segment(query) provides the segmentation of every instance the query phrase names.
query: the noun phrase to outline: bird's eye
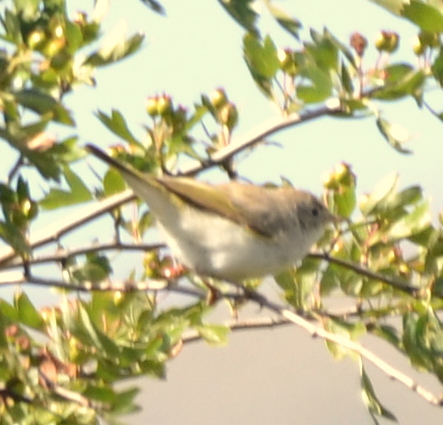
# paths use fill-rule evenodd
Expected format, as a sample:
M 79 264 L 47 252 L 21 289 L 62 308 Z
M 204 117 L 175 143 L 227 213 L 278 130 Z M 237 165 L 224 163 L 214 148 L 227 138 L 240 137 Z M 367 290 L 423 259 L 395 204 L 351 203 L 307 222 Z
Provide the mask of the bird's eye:
M 312 208 L 311 212 L 313 216 L 317 217 L 319 214 L 319 209 L 317 208 Z

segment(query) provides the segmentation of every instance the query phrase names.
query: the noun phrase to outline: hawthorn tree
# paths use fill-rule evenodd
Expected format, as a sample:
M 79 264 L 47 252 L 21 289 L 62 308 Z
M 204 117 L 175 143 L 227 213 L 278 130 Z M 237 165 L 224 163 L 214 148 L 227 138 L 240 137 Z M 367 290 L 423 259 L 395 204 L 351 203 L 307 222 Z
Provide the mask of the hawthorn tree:
M 440 318 L 443 294 L 443 235 L 441 225 L 436 225 L 419 184 L 400 190 L 397 177 L 383 183 L 377 190 L 363 196 L 357 193 L 356 178 L 349 164 L 340 164 L 324 182 L 324 199 L 330 210 L 348 220 L 328 230 L 313 252 L 295 267 L 273 277 L 282 297 L 276 302 L 263 295 L 259 280 L 248 281 L 240 288 L 228 282 L 214 282 L 208 287 L 200 277 L 177 266 L 163 245 L 149 242 L 155 224 L 146 205 L 137 200 L 114 169 L 96 172 L 97 182 L 84 181 L 77 168 L 88 156 L 79 137 L 54 138 L 52 128 L 67 128 L 66 134 L 76 133 L 75 111 L 67 109 L 67 98 L 75 96 L 82 86 L 99 84 L 100 68 L 113 65 L 138 51 L 144 40 L 140 33 L 97 46 L 101 36 L 104 2 L 97 0 L 90 11 L 69 14 L 64 0 L 17 0 L 4 3 L 1 14 L 0 101 L 3 118 L 0 127 L 3 150 L 13 153 L 11 163 L 3 167 L 0 186 L 1 220 L 0 286 L 16 285 L 14 299 L 0 298 L 0 423 L 89 424 L 113 420 L 119 415 L 134 411 L 137 388 L 121 389 L 120 382 L 138 376 L 164 377 L 166 364 L 190 340 L 201 339 L 213 344 L 226 344 L 229 332 L 239 329 L 291 323 L 326 341 L 326 347 L 336 359 L 351 356 L 360 366 L 362 396 L 372 418 L 396 419 L 378 398 L 364 365 L 371 363 L 433 405 L 441 406 L 443 400 L 358 342 L 367 333 L 393 346 L 409 360 L 411 367 L 425 371 L 443 382 L 443 332 Z M 382 136 L 399 155 L 408 153 L 396 128 L 381 115 L 378 104 L 410 97 L 441 121 L 443 114 L 427 105 L 426 94 L 430 88 L 439 90 L 443 82 L 443 8 L 433 1 L 374 0 L 380 6 L 417 26 L 416 44 L 410 47 L 419 60 L 415 63 L 384 59 L 396 50 L 401 36 L 394 31 L 381 31 L 376 43 L 380 58 L 375 64 L 363 65 L 368 42 L 364 34 L 354 33 L 349 40 L 340 40 L 327 30 L 311 30 L 309 39 L 300 38 L 301 23 L 267 0 L 257 1 L 293 40 L 292 48 L 279 48 L 271 36 L 261 34 L 254 0 L 219 1 L 220 5 L 244 29 L 243 48 L 245 62 L 259 91 L 281 111 L 274 123 L 255 129 L 246 137 L 235 134 L 240 112 L 223 88 L 201 95 L 199 102 L 186 108 L 169 95 L 149 95 L 146 106 L 146 123 L 140 136 L 131 130 L 120 110 L 97 111 L 97 125 L 104 125 L 122 141 L 109 149 L 113 155 L 145 172 L 195 176 L 214 167 L 231 179 L 240 178 L 236 166 L 238 154 L 282 130 L 326 116 L 373 119 Z M 64 240 L 101 216 L 106 216 L 113 235 L 112 241 L 86 239 L 80 247 Z M 23 288 L 22 284 L 58 288 L 57 302 L 39 308 Z M 115 253 L 127 253 L 138 266 L 126 279 L 116 280 Z M 249 304 L 257 304 L 271 315 L 245 324 L 234 317 Z M 220 302 L 229 304 L 233 316 L 220 323 L 209 323 L 206 317 Z M 327 300 L 342 295 L 348 296 L 348 309 L 337 312 L 328 306 Z M 163 302 L 162 293 L 182 294 L 187 300 L 173 305 Z M 152 13 L 165 13 L 161 4 L 154 0 L 143 0 Z M 61 218 L 61 225 L 44 222 L 49 210 Z M 65 215 L 68 207 L 86 204 L 72 215 Z

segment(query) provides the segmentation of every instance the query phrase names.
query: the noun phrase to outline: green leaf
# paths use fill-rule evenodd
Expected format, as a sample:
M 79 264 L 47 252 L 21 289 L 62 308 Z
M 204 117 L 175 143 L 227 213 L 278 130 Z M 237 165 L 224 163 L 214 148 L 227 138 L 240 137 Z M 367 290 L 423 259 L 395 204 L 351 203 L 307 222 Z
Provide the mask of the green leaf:
M 420 27 L 422 30 L 430 32 L 443 32 L 443 14 L 437 9 L 421 1 L 411 0 L 409 4 L 405 3 L 403 8 L 402 15 Z
M 436 229 L 433 226 L 429 225 L 420 232 L 416 234 L 409 236 L 409 240 L 415 244 L 423 247 L 427 250 L 431 250 L 428 253 L 429 258 L 433 258 L 433 256 L 440 257 L 443 255 L 443 239 L 440 239 L 440 232 Z
M 325 328 L 327 331 L 340 336 L 351 339 L 352 336 L 356 336 L 352 329 L 352 325 L 347 324 L 344 322 L 329 318 L 331 319 L 325 320 Z M 337 343 L 327 340 L 326 339 L 326 344 L 329 351 L 334 357 L 335 359 L 340 360 L 347 356 L 356 357 L 357 355 L 354 351 Z
M 374 213 L 386 213 L 400 208 L 400 214 L 403 214 L 404 208 L 409 205 L 414 205 L 423 199 L 422 187 L 418 186 L 411 186 L 397 193 L 398 185 L 398 175 L 392 174 L 383 179 L 377 186 L 373 193 L 367 197 L 365 201 L 361 203 L 360 208 L 363 214 L 366 215 Z
M 88 385 L 84 391 L 82 391 L 82 395 L 90 399 L 104 403 L 110 405 L 116 400 L 117 396 L 115 392 L 112 388 L 101 386 L 92 385 Z
M 274 278 L 279 287 L 284 290 L 285 294 L 285 298 L 288 299 L 295 291 L 295 270 L 292 268 L 289 269 L 284 271 L 274 276 Z
M 105 66 L 119 61 L 138 51 L 144 39 L 144 34 L 136 34 L 126 40 L 124 36 L 118 37 L 117 41 L 112 40 L 103 45 L 99 50 L 91 54 L 84 62 L 85 65 L 91 65 L 96 67 Z
M 296 91 L 297 97 L 305 103 L 318 103 L 323 101 L 330 97 L 332 93 L 332 82 L 329 76 L 318 68 L 311 68 L 303 72 L 303 76 L 311 80 L 313 85 L 298 85 Z
M 6 222 L 0 221 L 0 238 L 4 241 L 18 254 L 22 256 L 28 256 L 31 252 L 30 247 L 26 238 L 19 228 L 14 224 L 10 222 Z
M 23 202 L 29 199 L 30 197 L 29 185 L 28 184 L 23 178 L 20 174 L 17 180 L 17 188 L 16 186 L 17 199 L 19 203 Z
M 322 273 L 320 284 L 320 293 L 322 297 L 331 295 L 332 292 L 340 287 L 340 275 L 336 272 L 337 268 L 328 265 L 327 269 Z
M 384 69 L 386 73 L 385 83 L 395 83 L 409 75 L 415 71 L 414 67 L 407 63 L 398 63 L 388 66 Z
M 40 1 L 38 0 L 14 0 L 14 4 L 16 11 L 20 13 L 20 14 L 26 21 L 30 20 L 34 20 L 35 17 L 37 12 L 38 12 L 39 8 Z
M 362 292 L 364 288 L 364 282 L 363 278 L 359 275 L 350 270 L 344 270 L 344 267 L 340 274 L 340 287 L 342 291 L 346 294 L 354 297 L 361 296 Z
M 106 115 L 105 113 L 100 110 L 95 114 L 102 123 L 112 132 L 121 138 L 125 140 L 134 145 L 141 146 L 141 144 L 132 134 L 127 125 L 126 121 L 121 112 L 115 109 L 112 109 L 111 116 Z
M 288 15 L 284 11 L 277 7 L 272 4 L 271 0 L 265 0 L 265 4 L 272 15 L 275 18 L 279 25 L 292 35 L 297 39 L 299 39 L 299 30 L 303 27 L 300 21 Z
M 349 218 L 355 210 L 356 202 L 356 198 L 355 187 L 347 187 L 342 185 L 339 190 L 334 192 L 333 198 L 334 202 L 334 210 L 339 217 Z
M 352 99 L 347 99 L 342 97 L 341 100 L 343 107 L 343 112 L 333 116 L 346 118 L 351 117 L 366 117 L 374 114 L 372 112 L 368 107 L 366 100 Z
M 326 27 L 324 30 L 324 37 L 328 39 L 336 49 L 342 53 L 355 70 L 358 70 L 358 66 L 356 62 L 355 57 L 350 48 L 345 44 L 344 44 L 331 33 L 329 31 Z
M 78 160 L 83 158 L 85 154 L 84 149 L 78 146 L 78 136 L 71 136 L 59 141 L 55 144 L 49 149 L 49 153 L 54 157 L 53 161 L 61 163 L 70 163 Z
M 397 16 L 400 16 L 402 12 L 405 3 L 404 0 L 369 0 L 372 2 L 380 6 Z
M 66 165 L 63 167 L 65 179 L 70 189 L 69 191 L 55 188 L 51 188 L 50 191 L 39 203 L 44 209 L 53 209 L 82 203 L 93 199 L 93 198 L 89 190 L 82 180 Z
M 254 71 L 250 70 L 251 75 L 254 81 L 257 85 L 258 87 L 265 96 L 272 101 L 274 100 L 274 97 L 272 81 L 257 74 Z
M 305 258 L 302 264 L 297 269 L 293 268 L 290 268 L 273 277 L 276 282 L 284 291 L 285 300 L 296 309 L 309 310 L 312 306 L 312 298 L 313 288 L 316 283 L 316 279 L 318 271 L 318 260 L 309 258 Z
M 435 374 L 442 383 L 443 379 L 443 359 L 442 355 L 443 349 L 443 335 L 442 324 L 436 313 L 427 303 L 417 300 L 412 307 L 418 312 L 409 312 L 404 315 L 403 322 L 403 346 L 410 359 L 412 364 L 420 370 L 428 371 Z
M 392 200 L 394 200 L 397 195 L 398 184 L 399 182 L 398 174 L 394 173 L 391 173 L 379 182 L 371 193 L 367 195 L 365 200 L 360 203 L 360 209 L 363 215 L 368 216 L 366 215 L 374 214 L 386 211 Z
M 205 116 L 209 111 L 213 116 L 217 116 L 217 112 L 215 108 L 212 104 L 208 96 L 202 95 L 201 97 L 202 101 L 202 105 L 194 104 L 194 112 L 192 116 L 188 120 L 185 125 L 184 131 L 186 132 L 191 130 L 195 125 L 200 124 Z
M 250 34 L 246 34 L 243 40 L 244 56 L 247 64 L 251 72 L 266 79 L 270 79 L 274 77 L 280 66 L 280 62 L 278 58 L 277 49 L 274 43 L 270 37 L 266 36 L 263 42 L 258 38 Z
M 348 70 L 348 69 L 343 61 L 341 65 L 341 70 L 340 74 L 341 84 L 344 90 L 347 94 L 352 94 L 354 91 L 354 86 L 352 82 L 352 79 Z
M 139 388 L 132 388 L 130 389 L 126 389 L 118 394 L 113 405 L 111 409 L 112 413 L 121 415 L 125 414 L 129 414 L 133 413 L 138 410 L 136 405 L 134 403 L 135 397 L 139 394 L 140 390 Z
M 168 141 L 168 157 L 176 157 L 181 154 L 185 154 L 191 158 L 198 160 L 203 160 L 194 149 L 193 145 L 194 141 L 193 139 L 188 137 L 185 135 L 180 134 L 170 138 Z
M 7 321 L 13 321 L 15 322 L 19 321 L 19 314 L 16 308 L 12 305 L 7 302 L 3 299 L 0 299 L 0 322 L 2 321 L 6 322 Z
M 412 186 L 403 190 L 397 194 L 391 202 L 389 202 L 389 208 L 392 209 L 399 207 L 416 204 L 418 202 L 423 199 L 423 189 L 419 186 Z
M 440 50 L 431 67 L 431 70 L 435 78 L 442 87 L 443 87 L 443 49 L 440 49 Z M 440 120 L 443 120 L 443 114 L 442 112 L 439 116 Z
M 24 107 L 29 109 L 41 115 L 51 113 L 52 118 L 51 119 L 55 121 L 67 125 L 72 126 L 76 125 L 69 111 L 66 109 L 52 97 L 36 89 L 25 89 L 13 94 L 17 102 Z
M 428 352 L 434 367 L 440 365 L 441 367 L 443 347 L 443 338 L 442 325 L 439 319 L 433 310 L 429 308 L 419 319 L 417 323 L 417 335 L 419 344 Z
M 260 39 L 250 34 L 246 34 L 244 38 L 244 57 L 252 77 L 257 85 L 266 97 L 273 100 L 274 96 L 272 86 L 272 80 L 280 66 L 280 63 L 277 54 L 277 50 L 271 39 L 268 36 L 263 45 Z
M 120 354 L 120 350 L 116 343 L 104 333 L 98 329 L 91 319 L 87 311 L 81 303 L 79 303 L 78 306 L 77 326 L 84 332 L 84 335 L 94 347 L 100 350 L 101 354 L 105 357 L 112 357 L 119 358 Z M 84 341 L 84 338 L 80 339 Z
M 103 180 L 103 184 L 104 192 L 106 196 L 110 196 L 121 192 L 126 189 L 126 184 L 120 172 L 114 168 L 110 168 L 105 175 Z
M 384 137 L 393 148 L 397 151 L 404 154 L 408 154 L 412 153 L 412 151 L 403 147 L 403 144 L 408 140 L 404 138 L 404 130 L 398 126 L 390 123 L 386 120 L 380 117 L 378 117 L 376 121 L 377 126 L 379 130 Z
M 401 340 L 399 336 L 399 332 L 398 329 L 393 326 L 380 324 L 375 327 L 374 328 L 371 332 L 373 334 L 377 336 L 382 338 L 398 349 L 402 348 L 401 347 Z
M 32 303 L 29 298 L 24 292 L 21 291 L 15 294 L 14 301 L 15 306 L 18 311 L 18 320 L 24 324 L 38 330 L 42 330 L 44 326 L 44 321 L 41 315 Z
M 385 82 L 385 86 L 373 92 L 370 97 L 372 98 L 386 100 L 397 100 L 410 95 L 417 99 L 422 97 L 423 88 L 426 78 L 425 74 L 422 70 L 416 71 L 406 64 L 398 64 L 390 67 L 386 68 L 387 77 Z
M 424 202 L 419 205 L 410 213 L 402 217 L 392 225 L 386 234 L 390 240 L 395 240 L 400 239 L 407 238 L 416 234 L 420 232 L 429 226 L 431 219 L 429 206 L 429 202 Z
M 256 26 L 256 23 L 258 16 L 253 7 L 254 0 L 218 0 L 220 4 L 229 14 L 234 20 L 250 33 L 258 37 L 259 32 Z
M 421 347 L 420 340 L 423 338 L 419 336 L 419 323 L 415 313 L 411 312 L 406 312 L 403 317 L 403 330 L 402 341 L 406 354 L 408 355 L 412 365 L 422 371 L 429 371 L 432 367 L 432 365 L 427 352 Z
M 318 32 L 311 28 L 310 33 L 311 37 L 314 43 L 304 43 L 305 48 L 312 58 L 319 69 L 326 73 L 329 70 L 338 71 L 338 45 L 337 40 L 333 40 L 331 34 L 326 30 L 322 33 Z
M 84 265 L 80 266 L 76 266 L 73 270 L 73 277 L 78 281 L 82 282 L 86 281 L 91 282 L 98 282 L 102 281 L 107 278 L 112 270 L 109 260 L 106 256 L 102 256 L 95 253 L 87 254 L 87 261 Z
M 201 337 L 209 344 L 218 346 L 222 345 L 226 345 L 228 341 L 228 336 L 230 331 L 228 327 L 220 325 L 208 324 L 200 326 L 196 326 L 196 329 Z
M 67 46 L 67 51 L 70 55 L 74 55 L 82 46 L 84 42 L 82 32 L 79 25 L 66 20 L 65 27 L 65 31 L 66 37 L 68 41 Z
M 11 319 L 16 320 L 13 316 L 7 313 L 4 313 L 4 306 L 7 305 L 8 309 L 15 310 L 8 304 L 4 300 L 0 300 L 0 348 L 3 353 L 9 352 L 11 349 L 6 334 L 6 328 L 9 324 Z M 0 379 L 4 379 L 4 375 L 0 372 Z M 1 371 L 1 361 L 0 363 L 0 369 Z
M 362 398 L 371 416 L 376 424 L 379 423 L 376 417 L 382 417 L 396 422 L 397 420 L 395 416 L 387 409 L 382 405 L 377 396 L 374 389 L 370 379 L 366 372 L 364 368 L 363 363 L 360 358 L 360 381 L 362 393 Z
M 298 98 L 307 104 L 323 102 L 322 101 L 328 98 L 330 93 L 329 90 L 322 90 L 321 88 L 310 86 L 299 85 L 296 90 Z
M 48 124 L 48 120 L 46 116 L 41 116 L 39 121 L 30 124 L 25 126 L 21 126 L 17 123 L 11 123 L 6 130 L 0 127 L 0 136 L 9 142 L 13 147 L 21 152 L 37 169 L 40 174 L 46 179 L 53 179 L 58 182 L 61 172 L 59 163 L 55 161 L 51 152 L 52 148 L 42 151 L 29 149 L 26 143 L 44 131 Z
M 333 85 L 330 73 L 328 70 L 318 66 L 314 59 L 301 54 L 297 54 L 296 59 L 301 65 L 300 74 L 306 82 L 297 86 L 297 97 L 306 103 L 318 103 L 324 101 L 332 95 Z M 311 43 L 311 50 L 315 52 L 315 50 Z M 324 59 L 325 63 L 329 60 Z
M 63 145 L 63 143 L 56 143 L 48 149 L 43 151 L 37 150 L 31 150 L 24 146 L 18 146 L 19 150 L 29 161 L 34 166 L 35 166 L 40 175 L 46 179 L 52 179 L 58 182 L 60 181 L 61 169 L 61 162 L 63 162 L 63 155 L 57 156 L 67 149 Z M 44 134 L 41 138 L 45 138 Z M 44 140 L 41 144 L 45 144 Z
M 9 9 L 5 8 L 4 15 L 4 19 L 1 19 L 6 32 L 5 39 L 17 44 L 21 43 L 22 41 L 21 27 L 20 22 L 17 15 L 11 12 Z

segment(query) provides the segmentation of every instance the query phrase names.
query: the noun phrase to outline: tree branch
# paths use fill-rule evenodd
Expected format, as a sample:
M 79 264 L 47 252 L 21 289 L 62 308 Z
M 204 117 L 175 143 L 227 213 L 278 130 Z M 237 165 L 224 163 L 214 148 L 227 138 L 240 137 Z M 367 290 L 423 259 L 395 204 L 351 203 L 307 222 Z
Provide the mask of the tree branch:
M 20 272 L 4 272 L 0 274 L 0 286 L 5 286 L 26 284 L 37 285 L 45 287 L 55 287 L 60 289 L 64 289 L 72 291 L 84 292 L 99 291 L 119 291 L 123 292 L 140 291 L 144 291 L 149 290 L 154 291 L 163 290 L 172 287 L 171 283 L 163 279 L 156 280 L 152 279 L 145 282 L 134 282 L 129 280 L 125 281 L 116 281 L 112 282 L 108 281 L 103 281 L 99 283 L 84 282 L 82 283 L 72 283 L 57 279 L 43 278 L 32 275 L 26 276 Z M 194 291 L 191 295 L 195 295 Z
M 345 260 L 339 258 L 333 257 L 326 253 L 310 253 L 308 257 L 314 258 L 321 259 L 326 261 L 340 266 L 347 269 L 352 270 L 361 275 L 387 284 L 394 288 L 413 296 L 417 296 L 425 288 L 410 286 L 405 283 L 390 277 L 370 270 L 371 269 L 366 268 L 360 264 L 355 263 Z
M 32 275 L 25 276 L 22 272 L 0 272 L 0 286 L 23 285 L 27 284 L 45 287 L 53 287 L 70 291 L 85 292 L 90 292 L 94 291 L 98 292 L 115 291 L 121 292 L 150 291 L 156 292 L 161 291 L 165 291 L 202 299 L 207 299 L 207 292 L 197 289 L 178 285 L 174 280 L 160 279 L 150 279 L 146 281 L 136 282 L 131 280 L 121 281 L 104 281 L 97 283 L 88 282 L 78 283 L 71 283 L 56 279 L 43 278 Z M 241 292 L 230 291 L 222 294 L 217 293 L 217 296 L 228 298 L 233 300 L 238 299 L 244 300 L 246 296 Z
M 29 404 L 33 404 L 33 399 L 30 398 L 30 397 L 19 394 L 8 388 L 2 388 L 4 389 L 0 389 L 0 399 L 6 400 L 9 398 L 15 401 L 16 402 L 21 402 Z
M 188 165 L 181 170 L 180 175 L 193 175 L 208 168 L 218 165 L 245 149 L 265 140 L 268 137 L 285 129 L 299 125 L 313 120 L 323 116 L 330 116 L 342 112 L 342 107 L 339 99 L 333 99 L 328 104 L 314 110 L 310 110 L 297 114 L 293 114 L 287 117 L 279 118 L 268 122 L 237 139 L 225 147 L 212 154 L 210 158 L 202 163 Z
M 238 321 L 240 320 L 235 320 L 228 323 L 226 325 L 231 331 L 254 330 L 266 329 L 278 327 L 290 324 L 292 324 L 292 322 L 286 318 L 282 317 L 265 317 L 263 318 L 249 319 Z M 185 344 L 202 341 L 202 338 L 199 332 L 193 330 L 186 333 L 182 338 L 182 342 Z
M 60 223 L 52 225 L 50 231 L 46 228 L 42 231 L 31 237 L 29 242 L 30 248 L 35 249 L 49 243 L 58 241 L 62 236 L 76 229 L 82 225 L 134 199 L 136 197 L 130 189 L 101 201 L 93 205 L 87 204 L 81 211 L 77 211 L 68 217 L 64 217 Z M 15 252 L 9 248 L 0 250 L 0 268 L 7 264 L 16 257 Z
M 69 390 L 61 386 L 54 382 L 41 370 L 39 370 L 39 374 L 41 378 L 45 383 L 49 390 L 50 390 L 55 394 L 64 399 L 68 401 L 76 403 L 82 406 L 92 408 L 96 408 L 97 404 L 88 399 L 82 395 L 78 392 Z
M 443 405 L 443 398 L 437 396 L 417 383 L 409 376 L 399 371 L 376 355 L 368 349 L 357 343 L 340 335 L 329 332 L 323 328 L 309 322 L 312 318 L 304 318 L 300 315 L 278 304 L 271 301 L 256 291 L 242 288 L 244 292 L 228 292 L 219 294 L 222 298 L 231 299 L 247 299 L 278 314 L 279 318 L 268 318 L 242 322 L 234 322 L 229 325 L 231 329 L 237 330 L 261 327 L 272 327 L 292 323 L 306 330 L 314 337 L 318 337 L 338 344 L 358 354 L 378 368 L 391 378 L 396 380 L 415 392 L 431 404 L 438 406 Z M 124 292 L 137 291 L 169 291 L 202 299 L 207 299 L 207 294 L 200 290 L 172 285 L 168 280 L 151 280 L 147 282 L 140 282 L 136 283 L 132 281 L 114 282 L 101 282 L 100 284 L 84 283 L 80 285 L 67 283 L 63 281 L 32 276 L 25 277 L 21 272 L 5 272 L 0 275 L 0 286 L 19 284 L 31 284 L 54 287 L 76 291 L 88 292 L 93 291 L 120 291 Z M 184 342 L 190 342 L 197 341 L 201 337 L 191 333 L 184 337 Z
M 81 247 L 74 249 L 61 249 L 52 254 L 35 256 L 27 261 L 27 265 L 30 266 L 38 264 L 63 262 L 73 257 L 93 252 L 110 251 L 118 251 L 122 250 L 129 251 L 141 251 L 146 252 L 159 249 L 165 247 L 165 244 L 161 243 L 143 244 L 129 244 L 117 242 L 111 242 L 107 243 Z M 12 260 L 2 266 L 1 269 L 5 270 L 24 266 L 23 259 L 15 256 Z
M 36 256 L 26 261 L 28 266 L 39 264 L 54 262 L 61 262 L 73 257 L 93 252 L 118 250 L 135 251 L 141 251 L 145 252 L 163 248 L 167 245 L 162 243 L 142 244 L 128 244 L 117 242 L 109 242 L 107 243 L 87 246 L 74 249 L 60 250 L 52 254 Z M 311 253 L 307 255 L 311 258 L 321 259 L 326 261 L 354 271 L 361 275 L 387 284 L 395 288 L 412 296 L 417 296 L 424 288 L 410 286 L 405 283 L 385 275 L 370 270 L 359 264 L 347 261 L 339 258 L 333 257 L 326 253 Z M 23 258 L 15 257 L 5 264 L 0 264 L 1 269 L 5 270 L 24 266 Z
M 408 388 L 415 392 L 431 404 L 438 406 L 443 406 L 443 397 L 438 397 L 428 390 L 421 386 L 409 376 L 396 369 L 362 345 L 340 335 L 329 332 L 322 328 L 311 323 L 297 314 L 276 303 L 272 302 L 262 295 L 255 291 L 251 290 L 246 290 L 245 294 L 250 300 L 267 309 L 273 311 L 289 321 L 309 332 L 314 337 L 319 337 L 323 339 L 340 345 L 356 353 L 374 365 L 392 379 L 397 380 Z

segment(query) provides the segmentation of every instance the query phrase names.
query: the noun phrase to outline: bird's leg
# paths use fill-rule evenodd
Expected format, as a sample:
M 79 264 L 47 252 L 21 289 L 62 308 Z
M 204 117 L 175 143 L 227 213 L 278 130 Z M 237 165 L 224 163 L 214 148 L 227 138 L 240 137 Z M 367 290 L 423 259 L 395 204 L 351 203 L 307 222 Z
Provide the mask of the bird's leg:
M 202 280 L 203 285 L 207 288 L 208 291 L 206 299 L 207 303 L 211 306 L 217 303 L 222 297 L 222 295 L 219 289 L 214 286 L 210 278 L 203 277 Z

